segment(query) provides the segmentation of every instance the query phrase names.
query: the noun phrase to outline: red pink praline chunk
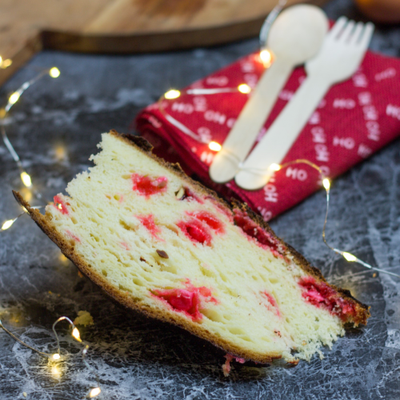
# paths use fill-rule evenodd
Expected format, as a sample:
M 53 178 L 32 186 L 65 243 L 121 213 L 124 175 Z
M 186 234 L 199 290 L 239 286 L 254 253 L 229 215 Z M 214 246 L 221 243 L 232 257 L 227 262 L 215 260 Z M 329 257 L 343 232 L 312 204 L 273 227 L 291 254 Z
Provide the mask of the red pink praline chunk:
M 267 307 L 270 311 L 271 309 L 271 305 L 275 312 L 278 317 L 282 316 L 281 315 L 276 300 L 271 294 L 266 291 L 265 290 L 262 294 L 268 301 Z
M 182 220 L 177 223 L 177 225 L 181 230 L 192 242 L 210 246 L 212 241 L 211 231 L 214 231 L 216 233 L 224 233 L 224 225 L 216 216 L 209 212 L 205 211 L 196 211 L 187 213 L 191 218 L 188 220 Z
M 193 212 L 187 214 L 191 216 L 192 216 L 198 220 L 205 223 L 207 226 L 213 230 L 218 233 L 223 233 L 224 231 L 224 226 L 223 224 L 216 216 L 209 212 L 205 211 L 197 211 Z
M 210 231 L 206 226 L 196 219 L 193 218 L 188 221 L 178 221 L 177 225 L 185 235 L 187 237 L 194 243 L 198 243 L 209 246 L 211 245 L 212 237 Z
M 302 297 L 308 302 L 317 307 L 322 307 L 328 310 L 332 315 L 336 315 L 344 321 L 350 316 L 355 316 L 356 312 L 354 304 L 340 297 L 340 295 L 332 288 L 323 282 L 318 282 L 313 276 L 308 276 L 300 279 L 298 283 L 303 290 Z
M 211 295 L 211 290 L 205 287 L 194 287 L 188 279 L 186 282 L 186 289 L 174 289 L 154 290 L 152 294 L 164 302 L 175 311 L 180 312 L 195 321 L 199 321 L 204 317 L 199 310 L 202 301 L 218 303 L 216 299 Z
M 54 203 L 54 207 L 64 215 L 69 215 L 69 212 L 66 203 L 61 199 L 59 195 L 55 195 L 53 199 Z
M 134 173 L 131 175 L 132 185 L 132 189 L 136 191 L 140 194 L 148 198 L 153 195 L 165 192 L 167 190 L 168 178 L 161 176 L 163 177 L 152 178 L 148 176 L 141 175 L 141 174 Z
M 278 251 L 278 243 L 263 229 L 257 224 L 244 212 L 238 209 L 234 209 L 234 221 L 237 226 L 241 228 L 244 233 L 251 238 L 255 239 L 258 245 L 269 247 L 268 248 L 273 251 Z
M 160 239 L 157 235 L 161 233 L 161 229 L 157 226 L 155 222 L 154 217 L 151 213 L 147 215 L 136 215 L 136 217 L 149 232 L 154 238 Z

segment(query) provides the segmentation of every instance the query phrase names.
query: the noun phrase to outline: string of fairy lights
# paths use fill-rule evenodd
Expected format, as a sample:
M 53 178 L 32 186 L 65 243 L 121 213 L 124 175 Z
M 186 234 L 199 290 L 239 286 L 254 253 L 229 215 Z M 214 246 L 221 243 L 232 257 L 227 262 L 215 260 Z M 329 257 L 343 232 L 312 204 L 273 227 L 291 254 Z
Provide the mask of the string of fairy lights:
M 72 329 L 71 336 L 77 341 L 83 345 L 83 348 L 81 352 L 83 362 L 88 369 L 94 372 L 95 377 L 98 385 L 90 390 L 86 397 L 93 398 L 99 395 L 101 391 L 99 384 L 99 378 L 97 374 L 91 366 L 87 363 L 86 356 L 90 345 L 84 344 L 80 336 L 80 332 L 72 321 L 66 316 L 62 316 L 55 321 L 52 327 L 56 340 L 57 344 L 57 351 L 54 353 L 46 353 L 39 350 L 31 346 L 24 342 L 9 330 L 5 326 L 0 319 L 0 326 L 9 336 L 22 345 L 26 347 L 40 355 L 47 358 L 52 362 L 60 362 L 63 358 L 61 351 L 60 342 L 59 337 L 55 328 L 58 323 L 64 320 L 68 322 Z
M 1 110 L 0 118 L 0 129 L 3 141 L 20 172 L 20 178 L 24 186 L 34 192 L 38 198 L 41 198 L 40 193 L 35 193 L 31 177 L 24 169 L 20 158 L 8 137 L 5 127 L 5 120 L 13 106 L 17 103 L 25 91 L 42 78 L 47 75 L 53 78 L 58 78 L 60 74 L 59 68 L 52 67 L 41 72 L 32 79 L 24 83 L 14 92 L 9 96 L 7 104 L 5 108 Z M 93 372 L 97 382 L 97 386 L 91 388 L 86 398 L 93 398 L 98 396 L 101 392 L 99 382 L 99 378 L 95 370 L 89 364 L 86 359 L 89 348 L 89 344 L 84 344 L 80 336 L 80 332 L 73 322 L 67 316 L 62 316 L 53 323 L 52 329 L 54 333 L 57 345 L 57 351 L 54 353 L 45 353 L 27 344 L 5 327 L 0 318 L 0 328 L 13 339 L 17 342 L 42 356 L 47 358 L 53 363 L 61 361 L 64 357 L 62 356 L 59 337 L 55 328 L 58 323 L 62 321 L 67 321 L 72 329 L 71 336 L 83 346 L 81 353 L 82 359 L 86 367 Z M 21 216 L 26 214 L 27 210 L 23 207 L 23 212 L 15 218 L 4 221 L 1 228 L 1 232 L 9 229 Z M 0 68 L 5 68 L 11 64 L 11 60 L 3 60 L 0 55 Z M 37 210 L 45 206 L 36 206 Z
M 207 141 L 195 133 L 186 126 L 166 112 L 163 102 L 176 99 L 184 93 L 190 95 L 211 95 L 223 93 L 236 93 L 249 94 L 252 90 L 250 86 L 244 83 L 235 88 L 192 88 L 183 92 L 175 89 L 168 90 L 159 100 L 158 104 L 160 110 L 168 122 L 193 139 L 208 146 L 211 151 L 217 152 L 222 149 L 222 145 L 214 140 Z M 55 67 L 40 72 L 36 77 L 26 82 L 17 90 L 10 95 L 6 107 L 0 111 L 0 129 L 3 141 L 14 161 L 20 173 L 20 178 L 24 186 L 34 192 L 33 182 L 30 175 L 24 169 L 20 158 L 8 137 L 5 127 L 5 120 L 13 106 L 17 103 L 26 90 L 46 75 L 55 78 L 60 77 L 60 71 Z M 57 351 L 53 353 L 45 353 L 27 344 L 5 327 L 0 318 L 0 328 L 15 341 L 53 362 L 57 362 L 63 359 L 59 337 L 55 328 L 60 321 L 67 321 L 71 328 L 71 336 L 80 343 L 83 347 L 80 353 L 85 366 L 95 374 L 97 386 L 91 388 L 85 398 L 93 398 L 98 396 L 101 392 L 98 375 L 86 360 L 89 346 L 82 341 L 79 331 L 73 322 L 66 316 L 62 316 L 55 321 L 52 327 L 57 345 Z M 291 165 L 304 163 L 317 170 L 320 176 L 322 185 L 326 193 L 326 209 L 322 233 L 322 239 L 326 246 L 349 262 L 355 262 L 368 269 L 398 277 L 398 274 L 372 266 L 350 253 L 331 246 L 328 242 L 326 236 L 326 227 L 328 219 L 330 200 L 331 181 L 323 172 L 319 166 L 305 159 L 298 159 L 281 165 L 275 164 L 270 165 L 269 170 L 278 171 Z M 266 49 L 259 51 L 259 56 L 265 68 L 270 67 L 272 60 L 272 54 Z M 21 216 L 26 214 L 26 208 L 17 217 L 3 221 L 0 231 L 7 231 Z M 0 55 L 0 69 L 9 68 L 13 61 L 9 59 L 4 60 Z M 276 10 L 278 13 L 286 1 L 280 0 Z M 268 30 L 271 20 L 275 19 L 276 15 L 262 28 Z M 253 172 L 262 174 L 267 171 L 261 169 L 256 171 L 252 168 Z M 238 162 L 238 169 L 245 169 Z M 36 193 L 37 198 L 41 198 L 40 193 Z M 41 208 L 45 206 L 32 207 Z

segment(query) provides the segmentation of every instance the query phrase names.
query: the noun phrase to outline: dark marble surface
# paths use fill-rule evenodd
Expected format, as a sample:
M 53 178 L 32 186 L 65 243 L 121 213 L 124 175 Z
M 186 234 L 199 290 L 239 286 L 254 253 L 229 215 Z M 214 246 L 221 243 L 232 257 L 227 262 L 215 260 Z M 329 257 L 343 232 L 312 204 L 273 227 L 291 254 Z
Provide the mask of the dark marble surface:
M 325 207 L 324 196 L 321 191 L 271 223 L 277 233 L 301 252 L 335 284 L 351 289 L 360 300 L 370 305 L 372 314 L 367 327 L 350 331 L 333 346 L 332 350 L 324 349 L 325 359 L 314 358 L 291 369 L 235 364 L 231 376 L 226 379 L 222 374 L 223 354 L 212 346 L 177 328 L 133 314 L 129 314 L 111 302 L 87 279 L 79 277 L 75 266 L 60 257 L 60 252 L 27 217 L 21 218 L 10 230 L 0 233 L 0 317 L 6 325 L 30 344 L 46 351 L 55 351 L 51 325 L 61 314 L 74 318 L 80 310 L 90 311 L 96 324 L 81 330 L 82 337 L 91 345 L 88 360 L 100 376 L 103 399 L 400 399 L 400 280 L 383 274 L 374 275 L 360 266 L 347 263 L 325 247 L 320 239 Z M 88 156 L 96 150 L 99 134 L 112 128 L 127 132 L 132 119 L 141 108 L 154 101 L 171 86 L 182 87 L 254 50 L 257 39 L 216 48 L 164 54 L 121 56 L 101 56 L 46 52 L 41 53 L 0 89 L 0 102 L 5 105 L 8 94 L 41 69 L 57 65 L 63 73 L 58 80 L 45 78 L 27 92 L 13 110 L 7 131 L 22 159 L 24 167 L 32 176 L 35 188 L 46 200 L 65 188 L 66 184 L 75 174 L 89 166 Z M 400 273 L 400 139 L 340 178 L 333 183 L 331 210 L 327 233 L 330 242 L 337 247 L 353 252 L 373 265 Z M 23 391 L 29 399 L 80 399 L 96 383 L 93 373 L 85 368 L 80 358 L 72 356 L 81 349 L 67 334 L 67 326 L 60 324 L 63 354 L 69 356 L 56 368 L 0 331 L 0 399 L 24 399 Z M 18 171 L 4 146 L 0 144 L 0 222 L 15 216 L 21 211 L 11 195 L 11 189 L 21 189 Z M 400 56 L 400 27 L 378 27 L 371 45 L 372 49 L 390 55 Z M 324 8 L 332 19 L 343 14 L 356 19 L 361 18 L 350 1 L 332 1 Z M 44 202 L 33 198 L 32 203 L 39 205 Z

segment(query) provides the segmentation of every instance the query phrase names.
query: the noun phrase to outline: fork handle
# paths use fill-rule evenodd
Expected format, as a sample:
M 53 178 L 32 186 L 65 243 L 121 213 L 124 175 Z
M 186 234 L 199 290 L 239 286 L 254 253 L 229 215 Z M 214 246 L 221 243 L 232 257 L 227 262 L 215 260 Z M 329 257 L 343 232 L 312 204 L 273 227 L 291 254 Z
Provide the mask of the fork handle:
M 270 165 L 274 163 L 280 164 L 316 108 L 328 90 L 331 84 L 321 77 L 317 75 L 309 75 L 305 80 L 292 98 L 273 123 L 263 138 L 252 152 L 244 163 L 241 169 L 235 178 L 236 184 L 242 188 L 248 190 L 256 190 L 261 188 L 268 183 L 273 171 L 269 169 Z
M 223 149 L 215 156 L 210 168 L 210 176 L 212 180 L 219 183 L 223 183 L 233 179 L 238 170 L 239 163 L 243 161 L 251 149 L 258 135 L 273 107 L 280 92 L 287 80 L 294 66 L 290 61 L 277 58 L 270 67 L 262 75 L 248 100 L 229 134 L 223 144 Z

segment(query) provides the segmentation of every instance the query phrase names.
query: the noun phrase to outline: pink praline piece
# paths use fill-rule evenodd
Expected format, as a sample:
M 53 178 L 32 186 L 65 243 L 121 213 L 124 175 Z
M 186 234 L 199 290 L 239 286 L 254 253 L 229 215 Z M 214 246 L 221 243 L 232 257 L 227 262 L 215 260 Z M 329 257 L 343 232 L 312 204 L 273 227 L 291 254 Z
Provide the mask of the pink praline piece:
M 153 195 L 165 192 L 167 189 L 168 179 L 165 177 L 161 177 L 153 178 L 139 174 L 135 173 L 131 175 L 132 185 L 133 183 L 132 189 L 136 191 L 140 194 L 148 198 Z

